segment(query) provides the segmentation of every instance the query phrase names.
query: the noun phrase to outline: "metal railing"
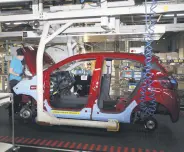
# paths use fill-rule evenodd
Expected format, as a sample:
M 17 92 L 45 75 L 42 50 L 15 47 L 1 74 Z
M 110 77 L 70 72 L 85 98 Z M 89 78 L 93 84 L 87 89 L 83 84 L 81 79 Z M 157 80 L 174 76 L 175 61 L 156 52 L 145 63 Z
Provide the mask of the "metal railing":
M 6 74 L 0 74 L 0 93 L 8 93 L 9 91 L 9 86 L 8 79 L 8 75 Z

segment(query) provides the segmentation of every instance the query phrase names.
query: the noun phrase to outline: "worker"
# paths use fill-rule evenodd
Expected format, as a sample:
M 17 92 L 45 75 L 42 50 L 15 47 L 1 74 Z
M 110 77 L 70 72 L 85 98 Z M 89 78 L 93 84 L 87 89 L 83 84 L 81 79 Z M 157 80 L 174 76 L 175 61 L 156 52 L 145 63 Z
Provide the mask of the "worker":
M 17 85 L 21 80 L 24 72 L 24 57 L 23 50 L 24 49 L 20 48 L 16 50 L 17 55 L 13 57 L 13 59 L 11 60 L 9 72 L 9 85 L 11 90 L 11 94 L 12 92 L 14 96 L 14 111 L 15 113 L 18 112 L 19 105 L 19 101 L 20 102 L 22 98 L 21 99 L 21 95 L 16 95 L 13 90 L 13 87 Z M 9 108 L 9 117 L 12 117 L 12 106 L 10 103 L 8 110 Z

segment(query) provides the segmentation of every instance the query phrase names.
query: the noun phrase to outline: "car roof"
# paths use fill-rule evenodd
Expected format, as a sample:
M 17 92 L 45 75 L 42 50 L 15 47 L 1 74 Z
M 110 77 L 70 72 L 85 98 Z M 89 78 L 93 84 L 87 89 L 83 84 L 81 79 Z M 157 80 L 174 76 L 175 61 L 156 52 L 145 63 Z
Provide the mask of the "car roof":
M 115 58 L 118 59 L 118 58 L 121 59 L 126 59 L 140 61 L 138 62 L 144 63 L 145 59 L 145 55 L 143 54 L 128 53 L 122 52 L 100 52 L 98 53 L 94 52 L 96 53 L 91 53 L 79 54 L 68 58 L 73 58 L 77 57 L 84 58 L 82 57 L 87 58 L 85 57 L 92 58 L 96 58 L 98 56 L 111 59 Z M 158 61 L 158 58 L 157 57 L 153 55 L 152 57 L 152 61 Z
M 64 65 L 64 64 L 79 60 L 85 60 L 101 58 L 104 59 L 116 59 L 131 60 L 136 61 L 144 65 L 145 65 L 145 56 L 142 54 L 125 53 L 123 52 L 101 52 L 97 53 L 88 53 L 75 55 L 67 58 L 53 65 L 46 70 L 48 71 L 52 71 L 57 68 Z M 153 55 L 152 62 L 159 64 L 158 59 L 154 56 Z

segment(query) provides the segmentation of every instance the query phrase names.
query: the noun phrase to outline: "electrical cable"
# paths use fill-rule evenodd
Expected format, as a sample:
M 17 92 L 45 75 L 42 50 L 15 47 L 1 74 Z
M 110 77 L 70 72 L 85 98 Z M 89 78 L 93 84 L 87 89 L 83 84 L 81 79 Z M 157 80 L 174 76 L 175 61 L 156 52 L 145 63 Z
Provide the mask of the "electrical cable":
M 155 93 L 152 86 L 153 80 L 152 81 L 153 76 L 151 72 L 152 62 L 152 51 L 153 49 L 151 45 L 153 41 L 154 27 L 156 23 L 157 22 L 153 20 L 153 18 L 156 14 L 155 9 L 157 7 L 157 3 L 156 0 L 152 0 L 152 1 L 150 9 L 149 19 L 148 21 L 147 12 L 147 5 L 145 1 L 146 17 L 145 15 L 146 22 L 146 28 L 147 34 L 146 32 L 146 37 L 145 54 L 144 52 L 145 58 L 145 64 L 143 73 L 143 77 L 141 89 L 140 107 L 141 113 L 142 118 L 146 118 L 155 114 L 157 106 L 157 104 L 155 100 Z M 148 23 L 149 22 L 149 25 Z

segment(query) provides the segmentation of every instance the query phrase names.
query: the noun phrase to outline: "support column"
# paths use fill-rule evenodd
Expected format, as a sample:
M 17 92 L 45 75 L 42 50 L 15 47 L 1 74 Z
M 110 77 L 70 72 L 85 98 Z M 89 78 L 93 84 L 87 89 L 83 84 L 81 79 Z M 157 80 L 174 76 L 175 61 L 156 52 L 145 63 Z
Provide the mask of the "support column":
M 128 54 L 129 50 L 129 41 L 125 41 L 125 52 L 127 52 Z
M 49 116 L 48 119 L 43 116 L 46 116 L 44 112 L 43 111 L 43 93 L 43 60 L 44 50 L 47 43 L 54 39 L 57 35 L 61 33 L 65 30 L 74 23 L 72 22 L 70 22 L 64 25 L 60 28 L 54 33 L 48 37 L 47 36 L 49 31 L 50 25 L 53 23 L 51 22 L 46 22 L 44 26 L 42 34 L 39 45 L 37 53 L 36 63 L 37 73 L 37 121 L 44 122 L 50 122 L 51 120 Z
M 42 15 L 43 13 L 43 0 L 39 0 L 39 14 Z
M 41 38 L 38 49 L 37 54 L 36 67 L 37 65 L 37 121 L 42 121 L 43 109 L 43 101 L 44 103 L 43 98 L 43 57 L 45 46 L 46 45 L 45 41 L 47 37 L 49 29 L 50 26 L 48 22 L 44 25 L 44 26 Z
M 177 14 L 174 14 L 174 24 L 177 24 Z
M 33 14 L 37 15 L 39 12 L 39 5 L 38 0 L 33 0 L 32 4 L 33 3 L 32 7 L 33 13 Z
M 67 44 L 68 54 L 69 58 L 72 54 L 72 42 L 71 38 L 69 38 Z
M 180 59 L 184 59 L 184 42 L 183 44 L 184 40 L 183 37 L 184 39 L 184 35 L 182 33 L 179 38 L 179 57 Z
M 120 79 L 119 75 L 120 71 L 119 67 L 121 62 L 120 60 L 113 60 L 112 65 L 112 69 L 111 80 L 110 95 L 113 96 L 119 96 L 120 94 L 119 79 Z M 115 44 L 114 49 L 115 47 L 115 52 L 120 52 L 119 41 L 115 41 L 114 46 Z

